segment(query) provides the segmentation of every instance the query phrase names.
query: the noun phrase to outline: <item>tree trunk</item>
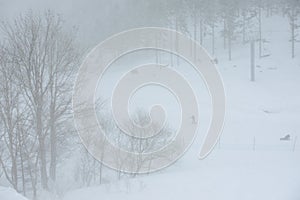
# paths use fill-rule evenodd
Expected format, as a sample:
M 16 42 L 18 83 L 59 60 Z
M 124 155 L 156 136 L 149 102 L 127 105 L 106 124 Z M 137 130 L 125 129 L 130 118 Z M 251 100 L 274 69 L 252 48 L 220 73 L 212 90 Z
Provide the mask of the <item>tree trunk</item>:
M 49 174 L 52 181 L 55 181 L 56 179 L 56 174 L 57 156 L 57 139 L 55 123 L 55 100 L 56 99 L 52 100 L 50 107 L 50 145 L 51 150 L 50 153 L 50 165 Z M 54 98 L 56 97 L 52 97 L 52 99 Z
M 175 48 L 178 53 L 179 46 L 178 39 L 178 34 L 176 34 Z M 177 33 L 179 30 L 178 20 L 176 16 L 175 29 Z M 179 66 L 179 56 L 178 55 L 176 56 L 177 60 L 176 58 L 177 62 L 177 66 Z
M 233 27 L 232 21 L 229 21 L 228 24 L 228 32 L 227 30 L 228 34 L 227 36 L 228 38 L 228 58 L 230 62 L 232 59 L 232 41 L 233 29 L 232 25 Z
M 232 59 L 232 43 L 231 34 L 229 34 L 228 37 L 228 56 L 230 62 Z
M 291 20 L 290 24 L 291 22 L 291 36 L 292 52 L 292 58 L 296 57 L 295 56 L 295 19 L 294 8 L 292 8 Z
M 261 11 L 261 7 L 259 7 L 259 9 L 258 16 L 259 14 L 258 18 L 259 16 L 258 22 L 259 20 L 259 55 L 260 59 L 262 56 L 262 26 Z
M 250 48 L 250 79 L 253 83 L 255 80 L 255 42 L 253 41 L 251 41 Z
M 20 127 L 18 127 L 18 141 L 19 149 L 20 159 L 21 169 L 22 185 L 22 191 L 24 196 L 26 196 L 26 185 L 25 178 L 24 163 L 23 146 L 23 142 L 25 142 L 21 136 L 21 133 L 23 136 L 23 132 L 22 134 Z
M 243 11 L 243 33 L 242 31 L 243 35 L 242 38 L 243 36 L 243 44 L 247 43 L 246 42 L 246 13 L 247 12 Z
M 215 53 L 215 27 L 213 22 L 212 24 L 212 55 L 216 54 Z
M 200 23 L 200 44 L 203 45 L 203 21 L 201 18 Z
M 195 14 L 194 19 L 194 41 L 197 41 L 197 18 Z M 196 43 L 194 43 L 193 46 L 193 56 L 194 60 L 195 60 L 197 52 L 196 51 L 197 47 L 196 49 Z M 200 34 L 200 43 L 202 46 L 201 37 L 201 33 Z M 201 21 L 200 23 L 200 28 L 201 26 Z M 201 32 L 201 29 L 200 31 Z
M 46 156 L 45 141 L 44 141 L 45 139 L 43 135 L 42 126 L 42 111 L 41 106 L 38 105 L 37 112 L 37 132 L 39 144 L 39 148 L 40 164 L 40 168 L 41 178 L 42 188 L 46 190 L 48 190 L 48 183 L 47 168 Z
M 101 160 L 100 165 L 99 170 L 100 168 L 99 173 L 99 184 L 102 184 L 102 177 L 103 165 Z
M 226 26 L 226 20 L 224 17 L 223 24 L 223 46 L 225 50 L 226 48 L 226 37 L 227 33 Z

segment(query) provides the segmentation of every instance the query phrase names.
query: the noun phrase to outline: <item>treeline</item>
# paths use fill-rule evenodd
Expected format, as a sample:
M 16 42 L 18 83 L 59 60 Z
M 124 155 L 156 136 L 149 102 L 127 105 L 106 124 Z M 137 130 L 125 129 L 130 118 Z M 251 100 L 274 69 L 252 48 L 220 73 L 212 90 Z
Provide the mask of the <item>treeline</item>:
M 215 44 L 216 38 L 222 38 L 223 42 L 223 47 L 228 50 L 228 59 L 231 60 L 232 56 L 232 47 L 233 43 L 246 43 L 250 40 L 254 40 L 258 42 L 259 52 L 260 57 L 265 56 L 263 50 L 263 45 L 267 40 L 263 33 L 264 27 L 263 19 L 276 15 L 286 17 L 290 27 L 290 37 L 287 42 L 291 42 L 291 56 L 295 58 L 295 44 L 300 40 L 298 35 L 300 24 L 300 0 L 165 0 L 167 1 L 155 0 L 150 1 L 144 0 L 140 1 L 132 0 L 127 0 L 123 10 L 116 10 L 116 18 L 122 17 L 126 19 L 130 27 L 149 26 L 159 26 L 168 27 L 186 33 L 205 46 L 209 50 L 211 54 L 215 54 Z M 118 27 L 118 23 L 123 23 L 123 21 L 116 21 L 115 27 Z

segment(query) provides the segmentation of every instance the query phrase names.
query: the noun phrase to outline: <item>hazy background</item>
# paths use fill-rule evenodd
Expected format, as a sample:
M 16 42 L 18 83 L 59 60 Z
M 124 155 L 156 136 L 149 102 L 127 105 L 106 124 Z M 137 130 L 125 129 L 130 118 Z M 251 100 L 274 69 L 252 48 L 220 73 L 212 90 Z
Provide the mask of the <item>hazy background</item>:
M 143 26 L 161 26 L 162 24 L 161 20 L 156 17 L 160 17 L 155 14 L 156 10 L 163 9 L 159 7 L 159 3 L 153 9 L 148 5 L 147 1 L 135 0 L 91 0 L 33 0 L 12 0 L 10 1 L 0 0 L 0 15 L 1 19 L 10 19 L 17 16 L 21 13 L 30 10 L 41 13 L 48 9 L 53 10 L 62 15 L 68 25 L 76 27 L 79 31 L 78 34 L 80 39 L 85 46 L 94 45 L 114 33 L 131 28 Z

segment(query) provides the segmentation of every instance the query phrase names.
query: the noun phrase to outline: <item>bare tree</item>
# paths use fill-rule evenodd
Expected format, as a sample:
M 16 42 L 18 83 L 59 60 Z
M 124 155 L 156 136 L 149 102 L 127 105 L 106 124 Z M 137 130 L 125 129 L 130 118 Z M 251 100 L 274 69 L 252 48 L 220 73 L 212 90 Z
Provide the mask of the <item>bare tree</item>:
M 19 115 L 20 103 L 19 105 L 20 94 L 20 90 L 17 89 L 14 79 L 15 78 L 14 73 L 15 69 L 10 63 L 3 51 L 2 50 L 0 61 L 0 78 L 2 83 L 0 86 L 0 95 L 1 93 L 0 102 L 0 118 L 2 122 L 3 131 L 2 140 L 2 145 L 7 147 L 5 153 L 2 153 L 0 157 L 0 164 L 7 179 L 17 191 L 19 191 L 18 182 L 18 158 L 19 154 L 18 147 L 18 139 L 16 132 L 17 126 L 19 122 L 21 116 Z M 7 167 L 6 162 L 8 162 L 12 165 L 8 166 Z
M 79 55 L 74 40 L 74 35 L 64 32 L 62 18 L 48 10 L 44 15 L 36 15 L 30 12 L 16 19 L 13 24 L 3 23 L 1 29 L 5 37 L 5 51 L 11 58 L 15 67 L 17 75 L 16 76 L 22 91 L 22 94 L 29 108 L 35 133 L 38 139 L 38 147 L 40 174 L 43 189 L 48 189 L 47 150 L 47 144 L 50 143 L 50 167 L 49 172 L 53 181 L 56 177 L 57 151 L 57 125 L 67 116 L 66 114 L 70 105 L 71 97 L 70 93 L 71 89 L 70 79 L 72 78 L 73 72 L 79 60 Z M 48 136 L 50 136 L 50 141 L 48 142 Z
M 120 149 L 120 153 L 124 150 L 131 152 L 136 154 L 137 156 L 128 158 L 121 156 L 115 156 L 116 160 L 115 161 L 118 167 L 118 179 L 121 179 L 124 170 L 122 165 L 125 163 L 132 163 L 131 170 L 134 173 L 128 174 L 134 177 L 140 173 L 142 169 L 145 170 L 145 168 L 150 171 L 152 159 L 158 159 L 150 155 L 151 156 L 144 156 L 147 154 L 162 148 L 172 140 L 174 136 L 174 132 L 166 126 L 162 128 L 155 124 L 147 125 L 149 121 L 148 113 L 142 110 L 139 110 L 134 113 L 133 118 L 135 125 L 131 122 L 126 123 L 127 125 L 127 130 L 134 136 L 129 136 L 117 127 L 113 131 L 108 137 L 111 142 L 116 144 Z M 161 155 L 161 159 L 170 159 L 165 155 Z M 155 136 L 147 138 L 142 138 L 146 135 L 153 135 Z M 146 127 L 142 129 L 136 126 Z

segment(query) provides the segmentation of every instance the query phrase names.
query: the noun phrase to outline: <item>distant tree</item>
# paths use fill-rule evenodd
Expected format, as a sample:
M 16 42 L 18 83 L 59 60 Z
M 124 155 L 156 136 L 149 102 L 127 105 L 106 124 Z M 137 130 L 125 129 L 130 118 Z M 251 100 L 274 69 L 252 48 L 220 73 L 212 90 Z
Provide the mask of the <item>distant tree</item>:
M 220 15 L 220 7 L 217 0 L 206 0 L 204 3 L 203 7 L 204 17 L 204 23 L 208 25 L 208 27 L 212 30 L 210 31 L 211 39 L 211 52 L 213 56 L 215 53 L 215 37 L 216 39 L 215 28 L 216 28 L 218 24 L 218 20 L 220 19 L 219 13 Z
M 166 10 L 166 25 L 171 29 L 184 33 L 192 35 L 189 33 L 188 24 L 188 15 L 189 17 L 188 10 L 188 6 L 186 1 L 178 0 L 167 0 L 165 4 L 164 3 Z M 176 38 L 171 38 L 171 40 L 175 41 L 175 42 L 174 46 L 170 47 L 177 50 L 178 48 L 178 39 Z M 172 54 L 170 54 L 170 58 L 171 66 L 173 66 L 174 62 L 174 57 L 176 57 Z M 176 63 L 177 61 L 177 66 L 179 63 L 179 58 L 177 55 Z M 169 36 L 172 37 L 172 35 Z
M 245 44 L 247 43 L 249 39 L 256 39 L 255 36 L 256 29 L 257 25 L 258 24 L 254 23 L 254 19 L 255 19 L 257 15 L 254 3 L 250 1 L 245 1 L 241 2 L 241 8 L 242 26 L 242 40 L 243 44 Z
M 240 1 L 236 0 L 221 1 L 221 0 L 219 2 L 221 10 L 221 14 L 223 17 L 223 21 L 224 25 L 222 35 L 223 33 L 224 43 L 224 48 L 225 48 L 227 43 L 228 49 L 228 59 L 231 60 L 232 58 L 232 43 L 235 38 L 236 38 L 237 34 L 237 28 L 240 24 L 239 19 L 239 6 Z
M 295 56 L 295 43 L 300 41 L 300 40 L 297 39 L 298 35 L 298 33 L 297 31 L 300 27 L 300 22 L 299 18 L 300 14 L 300 1 L 298 0 L 288 0 L 283 4 L 285 4 L 283 8 L 284 14 L 286 14 L 288 18 L 290 26 L 290 30 L 291 34 L 290 38 L 291 46 L 291 55 L 293 59 Z

